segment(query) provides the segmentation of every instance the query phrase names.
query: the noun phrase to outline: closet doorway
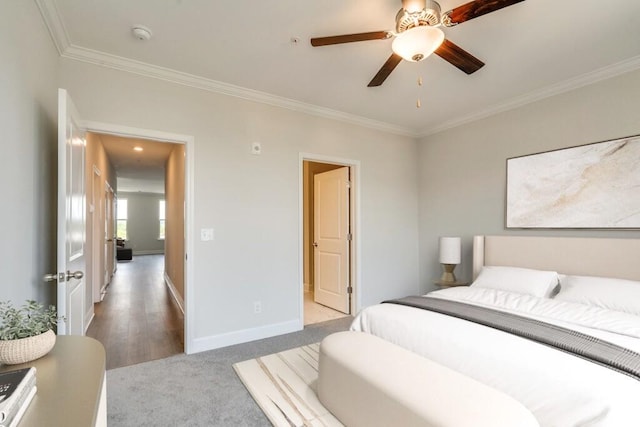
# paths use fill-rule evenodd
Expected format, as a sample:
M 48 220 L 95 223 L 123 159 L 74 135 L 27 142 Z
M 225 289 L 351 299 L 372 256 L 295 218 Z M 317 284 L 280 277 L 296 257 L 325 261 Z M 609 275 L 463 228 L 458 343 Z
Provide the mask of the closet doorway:
M 343 317 L 353 313 L 355 276 L 354 259 L 355 217 L 353 213 L 354 207 L 355 184 L 353 166 L 347 163 L 304 159 L 302 163 L 303 213 L 303 323 L 306 325 Z

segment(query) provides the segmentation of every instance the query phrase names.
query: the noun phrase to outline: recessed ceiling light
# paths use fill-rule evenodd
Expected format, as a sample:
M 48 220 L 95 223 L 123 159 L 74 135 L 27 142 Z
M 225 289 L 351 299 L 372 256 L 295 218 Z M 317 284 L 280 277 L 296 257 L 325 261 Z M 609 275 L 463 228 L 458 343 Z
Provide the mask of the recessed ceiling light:
M 133 151 L 137 151 L 139 152 L 143 151 L 143 148 L 139 146 L 137 146 L 133 148 L 135 150 Z

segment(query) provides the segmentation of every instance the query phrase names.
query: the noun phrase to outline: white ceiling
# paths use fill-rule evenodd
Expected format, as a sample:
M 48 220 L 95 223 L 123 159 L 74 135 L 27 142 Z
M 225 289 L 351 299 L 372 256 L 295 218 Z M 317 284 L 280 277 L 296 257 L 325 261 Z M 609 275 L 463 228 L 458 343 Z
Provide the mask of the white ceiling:
M 99 134 L 101 140 L 109 159 L 114 167 L 117 179 L 117 192 L 143 192 L 164 194 L 165 166 L 174 144 L 134 138 L 127 138 L 113 135 Z M 144 151 L 135 151 L 133 147 L 140 147 Z
M 393 29 L 395 15 L 401 4 L 400 0 L 104 0 L 37 0 L 62 56 L 156 75 L 185 84 L 380 128 L 407 135 L 424 135 L 614 75 L 640 68 L 640 0 L 528 0 L 445 30 L 446 37 L 486 63 L 485 67 L 472 75 L 467 75 L 435 55 L 419 63 L 402 62 L 380 88 L 366 88 L 368 83 L 391 53 L 391 39 L 313 48 L 308 42 L 311 37 Z M 135 39 L 129 30 L 138 23 L 153 30 L 153 38 L 145 43 Z M 466 0 L 440 0 L 444 12 L 462 4 Z M 417 77 L 422 76 L 425 85 L 418 87 Z M 416 99 L 421 99 L 422 107 L 416 108 Z

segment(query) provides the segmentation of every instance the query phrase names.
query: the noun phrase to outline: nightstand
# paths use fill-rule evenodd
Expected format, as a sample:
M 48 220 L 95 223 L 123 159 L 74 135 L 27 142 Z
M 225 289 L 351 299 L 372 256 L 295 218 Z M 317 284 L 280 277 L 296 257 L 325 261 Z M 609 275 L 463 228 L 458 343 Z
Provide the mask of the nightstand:
M 447 282 L 439 280 L 434 280 L 434 284 L 440 288 L 443 289 L 453 287 L 462 286 L 466 286 L 470 285 L 470 282 L 459 281 L 451 282 Z

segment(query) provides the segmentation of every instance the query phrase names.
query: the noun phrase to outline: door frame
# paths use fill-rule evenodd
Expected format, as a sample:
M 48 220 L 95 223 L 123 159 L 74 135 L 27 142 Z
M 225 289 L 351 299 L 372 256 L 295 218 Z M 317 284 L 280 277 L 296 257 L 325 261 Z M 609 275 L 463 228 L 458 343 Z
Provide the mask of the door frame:
M 184 220 L 185 228 L 184 293 L 184 352 L 191 355 L 195 347 L 194 340 L 194 308 L 193 282 L 194 246 L 193 231 L 193 219 L 194 211 L 193 207 L 194 195 L 194 163 L 195 157 L 194 153 L 195 139 L 192 135 L 177 134 L 156 130 L 145 129 L 107 123 L 90 121 L 84 121 L 84 126 L 87 131 L 124 137 L 148 139 L 159 142 L 181 144 L 185 146 L 185 216 Z
M 351 190 L 350 199 L 350 225 L 352 236 L 350 256 L 351 271 L 350 276 L 350 285 L 353 289 L 350 305 L 351 316 L 360 311 L 362 289 L 360 261 L 361 250 L 360 237 L 361 230 L 360 205 L 360 161 L 311 153 L 299 153 L 299 160 L 299 284 L 297 290 L 299 297 L 299 319 L 301 330 L 304 326 L 304 210 L 304 161 L 326 163 L 349 167 L 350 171 Z
M 105 180 L 104 203 L 104 220 L 103 227 L 104 243 L 103 247 L 104 269 L 103 273 L 104 277 L 104 288 L 110 284 L 113 278 L 115 271 L 116 264 L 115 253 L 115 242 L 114 238 L 115 230 L 115 205 L 116 195 L 113 189 L 109 183 Z M 109 235 L 109 231 L 111 231 L 111 235 Z
M 92 270 L 91 291 L 94 303 L 100 302 L 103 298 L 103 276 L 100 267 L 100 262 L 102 251 L 102 241 L 104 221 L 101 221 L 102 217 L 102 203 L 100 187 L 102 176 L 100 169 L 94 164 L 92 167 L 92 175 L 91 212 L 92 216 L 91 243 L 91 262 Z

